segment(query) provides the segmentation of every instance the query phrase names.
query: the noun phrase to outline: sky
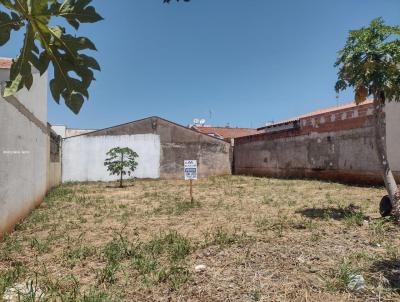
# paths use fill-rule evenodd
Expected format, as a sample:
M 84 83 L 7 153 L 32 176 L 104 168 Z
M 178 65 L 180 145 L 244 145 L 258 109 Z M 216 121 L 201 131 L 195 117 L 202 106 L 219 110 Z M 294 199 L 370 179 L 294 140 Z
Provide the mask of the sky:
M 194 118 L 205 118 L 207 124 L 216 126 L 247 127 L 261 127 L 267 122 L 276 121 L 319 109 L 350 102 L 354 99 L 352 91 L 344 91 L 337 100 L 334 88 L 337 70 L 333 66 L 339 49 L 344 45 L 349 30 L 366 26 L 374 18 L 381 16 L 389 25 L 400 24 L 400 0 L 332 0 L 328 1 L 308 0 L 194 0 L 188 2 L 172 2 L 167 5 L 161 0 L 95 0 L 91 3 L 104 18 L 102 22 L 82 25 L 76 35 L 89 37 L 96 44 L 98 51 L 93 53 L 103 69 L 96 74 L 96 80 L 89 89 L 90 97 L 84 104 L 79 114 L 75 115 L 63 103 L 57 104 L 48 93 L 48 119 L 51 124 L 64 124 L 71 128 L 103 128 L 154 115 L 185 125 L 191 124 Z M 21 35 L 15 35 L 9 44 L 3 47 L 0 56 L 13 57 L 17 55 L 21 46 Z

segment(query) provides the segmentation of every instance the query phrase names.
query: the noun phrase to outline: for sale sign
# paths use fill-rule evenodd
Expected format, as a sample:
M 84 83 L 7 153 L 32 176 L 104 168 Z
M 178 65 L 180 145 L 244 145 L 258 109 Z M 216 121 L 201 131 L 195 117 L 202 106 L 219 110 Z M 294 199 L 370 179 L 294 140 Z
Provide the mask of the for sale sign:
M 185 160 L 184 163 L 184 174 L 185 180 L 197 180 L 197 160 Z

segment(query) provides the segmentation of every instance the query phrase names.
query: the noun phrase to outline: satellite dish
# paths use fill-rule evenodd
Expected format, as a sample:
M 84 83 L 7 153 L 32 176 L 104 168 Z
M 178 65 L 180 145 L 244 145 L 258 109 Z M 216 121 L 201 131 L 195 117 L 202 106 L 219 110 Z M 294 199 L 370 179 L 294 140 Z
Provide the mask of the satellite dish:
M 199 120 L 200 125 L 204 125 L 206 121 L 203 117 L 201 120 L 200 118 L 200 122 Z
M 199 119 L 198 118 L 195 118 L 194 117 L 193 122 L 195 125 L 199 124 Z

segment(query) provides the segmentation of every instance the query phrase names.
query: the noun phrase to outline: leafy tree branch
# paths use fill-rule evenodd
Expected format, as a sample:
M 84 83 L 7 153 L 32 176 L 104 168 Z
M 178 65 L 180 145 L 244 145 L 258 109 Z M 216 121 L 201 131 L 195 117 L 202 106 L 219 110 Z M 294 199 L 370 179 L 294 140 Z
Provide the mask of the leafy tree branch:
M 61 17 L 77 31 L 82 23 L 94 23 L 103 19 L 90 4 L 92 0 L 65 0 L 61 3 L 57 0 L 0 0 L 1 3 L 9 12 L 0 11 L 0 46 L 5 44 L 10 40 L 11 32 L 25 28 L 25 34 L 23 45 L 17 58 L 13 60 L 10 72 L 10 78 L 3 93 L 4 97 L 11 95 L 25 87 L 29 90 L 33 83 L 32 66 L 42 74 L 48 69 L 50 62 L 54 68 L 54 77 L 50 82 L 50 89 L 53 97 L 58 103 L 63 98 L 66 104 L 74 113 L 78 113 L 85 99 L 89 97 L 88 88 L 94 79 L 94 70 L 100 70 L 100 66 L 94 58 L 83 53 L 88 50 L 96 50 L 95 44 L 86 37 L 78 37 L 67 33 L 65 28 L 59 25 L 51 26 L 50 21 L 55 17 Z

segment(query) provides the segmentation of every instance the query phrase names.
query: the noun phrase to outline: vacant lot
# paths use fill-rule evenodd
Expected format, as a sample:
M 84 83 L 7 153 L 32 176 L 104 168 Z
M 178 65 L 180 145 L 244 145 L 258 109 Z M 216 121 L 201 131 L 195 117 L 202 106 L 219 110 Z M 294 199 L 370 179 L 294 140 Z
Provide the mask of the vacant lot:
M 0 243 L 0 296 L 18 284 L 30 283 L 30 297 L 24 297 L 29 302 L 42 293 L 43 300 L 76 301 L 358 301 L 391 301 L 400 299 L 400 231 L 391 221 L 379 218 L 377 211 L 378 202 L 384 193 L 383 188 L 362 188 L 315 181 L 283 180 L 234 176 L 209 178 L 194 183 L 195 202 L 190 203 L 188 183 L 183 181 L 137 181 L 122 189 L 115 188 L 115 184 L 105 183 L 66 184 L 52 191 L 41 206 L 36 210 Z M 365 278 L 365 288 L 357 291 L 348 289 L 349 282 L 360 274 Z

